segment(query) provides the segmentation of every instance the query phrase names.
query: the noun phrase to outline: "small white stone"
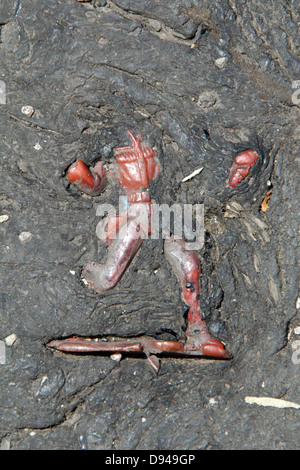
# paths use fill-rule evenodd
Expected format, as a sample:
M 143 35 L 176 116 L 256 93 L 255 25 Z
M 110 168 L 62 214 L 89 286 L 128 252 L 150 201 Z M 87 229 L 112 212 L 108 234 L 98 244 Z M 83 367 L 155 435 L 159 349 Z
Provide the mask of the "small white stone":
M 68 271 L 71 273 L 69 274 L 75 275 L 75 271 L 73 270 Z
M 9 215 L 5 214 L 3 215 L 1 215 L 0 218 L 0 223 L 1 223 L 5 222 L 9 220 Z
M 209 402 L 211 405 L 215 405 L 219 402 L 214 398 L 210 398 Z
M 34 146 L 34 149 L 39 150 L 43 149 L 42 148 L 42 146 L 38 143 L 37 142 Z
M 294 332 L 296 335 L 300 335 L 300 326 L 295 328 L 294 327 Z
M 199 96 L 197 103 L 201 108 L 209 108 L 214 106 L 215 105 L 216 105 L 218 97 L 217 94 L 212 91 L 203 91 Z
M 222 69 L 225 65 L 227 61 L 226 57 L 219 57 L 219 58 L 215 60 L 215 65 L 220 69 Z
M 118 362 L 120 362 L 122 358 L 122 354 L 118 353 L 115 353 L 111 355 L 110 358 L 115 361 Z
M 14 344 L 17 338 L 17 335 L 14 333 L 13 333 L 9 335 L 5 338 L 5 341 L 6 345 L 11 346 Z
M 157 20 L 153 19 L 149 19 L 148 22 L 149 26 L 157 32 L 159 32 L 160 31 L 162 27 L 160 22 Z
M 21 112 L 27 116 L 30 117 L 34 114 L 35 109 L 31 106 L 27 105 L 21 108 Z
M 30 232 L 21 232 L 19 236 L 20 241 L 23 243 L 24 243 L 30 240 L 33 236 L 34 235 Z

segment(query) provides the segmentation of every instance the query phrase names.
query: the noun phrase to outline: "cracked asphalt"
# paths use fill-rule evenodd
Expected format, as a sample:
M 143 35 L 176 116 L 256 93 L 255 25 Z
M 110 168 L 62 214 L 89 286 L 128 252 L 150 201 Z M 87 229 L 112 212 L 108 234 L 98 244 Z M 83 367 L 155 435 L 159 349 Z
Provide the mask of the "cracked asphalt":
M 298 267 L 299 189 L 299 101 L 293 82 L 299 78 L 299 8 L 296 1 L 180 0 L 175 1 L 129 0 L 78 2 L 74 0 L 2 0 L 0 12 L 0 87 L 1 91 L 0 118 L 0 270 L 1 276 L 0 299 L 0 436 L 2 449 L 192 450 L 201 449 L 299 449 L 299 409 L 294 407 L 279 408 L 274 401 L 263 407 L 246 397 L 273 398 L 300 405 L 298 348 L 300 320 Z M 90 261 L 104 259 L 106 248 L 96 236 L 97 205 L 108 202 L 118 207 L 120 191 L 112 180 L 102 195 L 95 198 L 83 197 L 65 178 L 66 169 L 79 157 L 90 165 L 100 159 L 106 164 L 111 163 L 114 148 L 127 145 L 127 129 L 143 134 L 156 149 L 163 171 L 150 187 L 153 198 L 160 204 L 205 204 L 205 243 L 199 254 L 202 263 L 201 308 L 212 333 L 225 342 L 234 357 L 231 361 L 164 358 L 160 375 L 155 376 L 143 358 L 123 358 L 118 362 L 107 356 L 75 356 L 52 351 L 45 346 L 51 339 L 72 336 L 149 336 L 181 340 L 185 338 L 185 310 L 176 278 L 164 257 L 160 241 L 147 240 L 116 289 L 99 296 L 80 282 L 81 268 Z M 261 157 L 245 181 L 235 189 L 224 188 L 235 153 L 251 147 L 257 148 Z M 181 181 L 202 166 L 202 172 L 185 182 Z

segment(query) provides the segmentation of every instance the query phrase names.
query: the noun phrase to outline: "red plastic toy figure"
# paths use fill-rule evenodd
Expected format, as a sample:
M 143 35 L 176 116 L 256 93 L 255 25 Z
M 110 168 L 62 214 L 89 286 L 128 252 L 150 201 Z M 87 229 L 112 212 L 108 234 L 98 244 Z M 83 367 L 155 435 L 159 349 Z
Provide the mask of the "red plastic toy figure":
M 252 166 L 255 164 L 259 157 L 259 155 L 255 149 L 250 149 L 240 153 L 234 157 L 233 163 L 229 172 L 229 175 L 227 180 L 225 186 L 226 187 L 236 188 L 239 183 L 247 177 Z
M 115 150 L 116 172 L 118 183 L 126 192 L 129 205 L 128 210 L 115 217 L 109 216 L 105 221 L 107 229 L 108 255 L 106 264 L 89 263 L 84 269 L 82 274 L 92 289 L 102 293 L 114 287 L 121 278 L 141 246 L 143 241 L 151 231 L 151 207 L 153 203 L 150 196 L 149 183 L 156 178 L 160 170 L 156 154 L 149 144 L 141 142 L 141 134 L 136 138 L 132 132 L 128 131 L 133 145 Z M 167 355 L 185 357 L 191 356 L 227 359 L 232 358 L 226 350 L 223 343 L 211 336 L 200 311 L 199 290 L 201 268 L 199 259 L 195 251 L 186 250 L 186 241 L 172 237 L 164 242 L 164 254 L 174 269 L 181 287 L 183 299 L 189 308 L 187 320 L 186 342 L 159 340 L 149 337 L 141 337 L 134 339 L 102 340 L 77 337 L 52 341 L 47 345 L 60 351 L 81 353 L 98 352 L 113 352 L 137 354 L 144 354 L 147 358 L 154 371 L 158 372 L 160 368 L 160 361 L 157 355 Z M 90 195 L 98 195 L 103 189 L 106 177 L 106 173 L 101 163 L 97 163 L 94 168 L 89 169 L 81 160 L 71 166 L 67 176 L 79 189 Z M 137 209 L 145 214 L 145 224 L 136 222 L 135 216 Z

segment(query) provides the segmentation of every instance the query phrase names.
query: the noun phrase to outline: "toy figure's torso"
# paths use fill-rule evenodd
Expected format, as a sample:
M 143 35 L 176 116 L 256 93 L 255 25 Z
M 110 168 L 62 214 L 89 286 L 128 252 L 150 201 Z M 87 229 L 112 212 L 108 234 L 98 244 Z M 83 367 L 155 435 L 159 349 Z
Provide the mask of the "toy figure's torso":
M 156 153 L 149 144 L 141 142 L 141 133 L 137 138 L 129 131 L 133 146 L 121 148 L 115 150 L 115 158 L 117 166 L 117 178 L 120 186 L 124 188 L 128 194 L 131 194 L 133 199 L 131 203 L 138 202 L 143 202 L 140 200 L 135 202 L 134 197 L 139 198 L 138 196 L 134 196 L 136 190 L 142 193 L 140 194 L 146 193 L 145 191 L 141 192 L 144 188 L 147 188 L 152 180 L 156 178 L 160 170 L 158 161 L 156 158 Z

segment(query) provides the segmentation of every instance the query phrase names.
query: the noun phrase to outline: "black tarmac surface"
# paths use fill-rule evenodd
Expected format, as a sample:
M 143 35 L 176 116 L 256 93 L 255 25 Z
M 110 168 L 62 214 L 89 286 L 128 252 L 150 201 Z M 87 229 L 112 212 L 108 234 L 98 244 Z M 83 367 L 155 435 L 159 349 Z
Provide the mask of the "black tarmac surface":
M 176 449 L 299 449 L 299 408 L 268 406 L 248 403 L 247 396 L 274 398 L 300 404 L 299 373 L 300 354 L 298 284 L 299 165 L 299 99 L 292 83 L 300 77 L 299 44 L 299 6 L 297 1 L 182 0 L 178 1 L 130 0 L 79 2 L 75 0 L 0 0 L 0 84 L 7 100 L 0 105 L 0 225 L 0 333 L 2 356 L 0 367 L 0 433 L 2 449 Z M 117 287 L 99 296 L 82 283 L 80 275 L 85 263 L 104 260 L 106 247 L 97 237 L 97 205 L 109 202 L 117 207 L 121 192 L 112 180 L 101 197 L 83 197 L 65 178 L 66 169 L 79 157 L 90 165 L 100 159 L 108 164 L 113 159 L 113 149 L 128 144 L 127 128 L 143 134 L 157 150 L 163 171 L 151 187 L 152 197 L 160 204 L 205 204 L 205 243 L 199 254 L 203 266 L 201 305 L 211 332 L 224 342 L 235 358 L 230 361 L 187 359 L 164 359 L 160 375 L 155 376 L 144 358 L 124 358 L 119 362 L 108 357 L 67 355 L 47 349 L 46 344 L 56 337 L 105 335 L 130 336 L 148 335 L 167 339 L 184 340 L 185 310 L 177 280 L 162 253 L 162 244 L 154 239 L 146 242 Z M 260 159 L 244 182 L 232 190 L 224 187 L 235 153 L 252 146 L 260 151 Z M 183 184 L 182 179 L 203 166 L 203 171 Z M 264 212 L 260 207 L 270 189 L 268 207 Z

